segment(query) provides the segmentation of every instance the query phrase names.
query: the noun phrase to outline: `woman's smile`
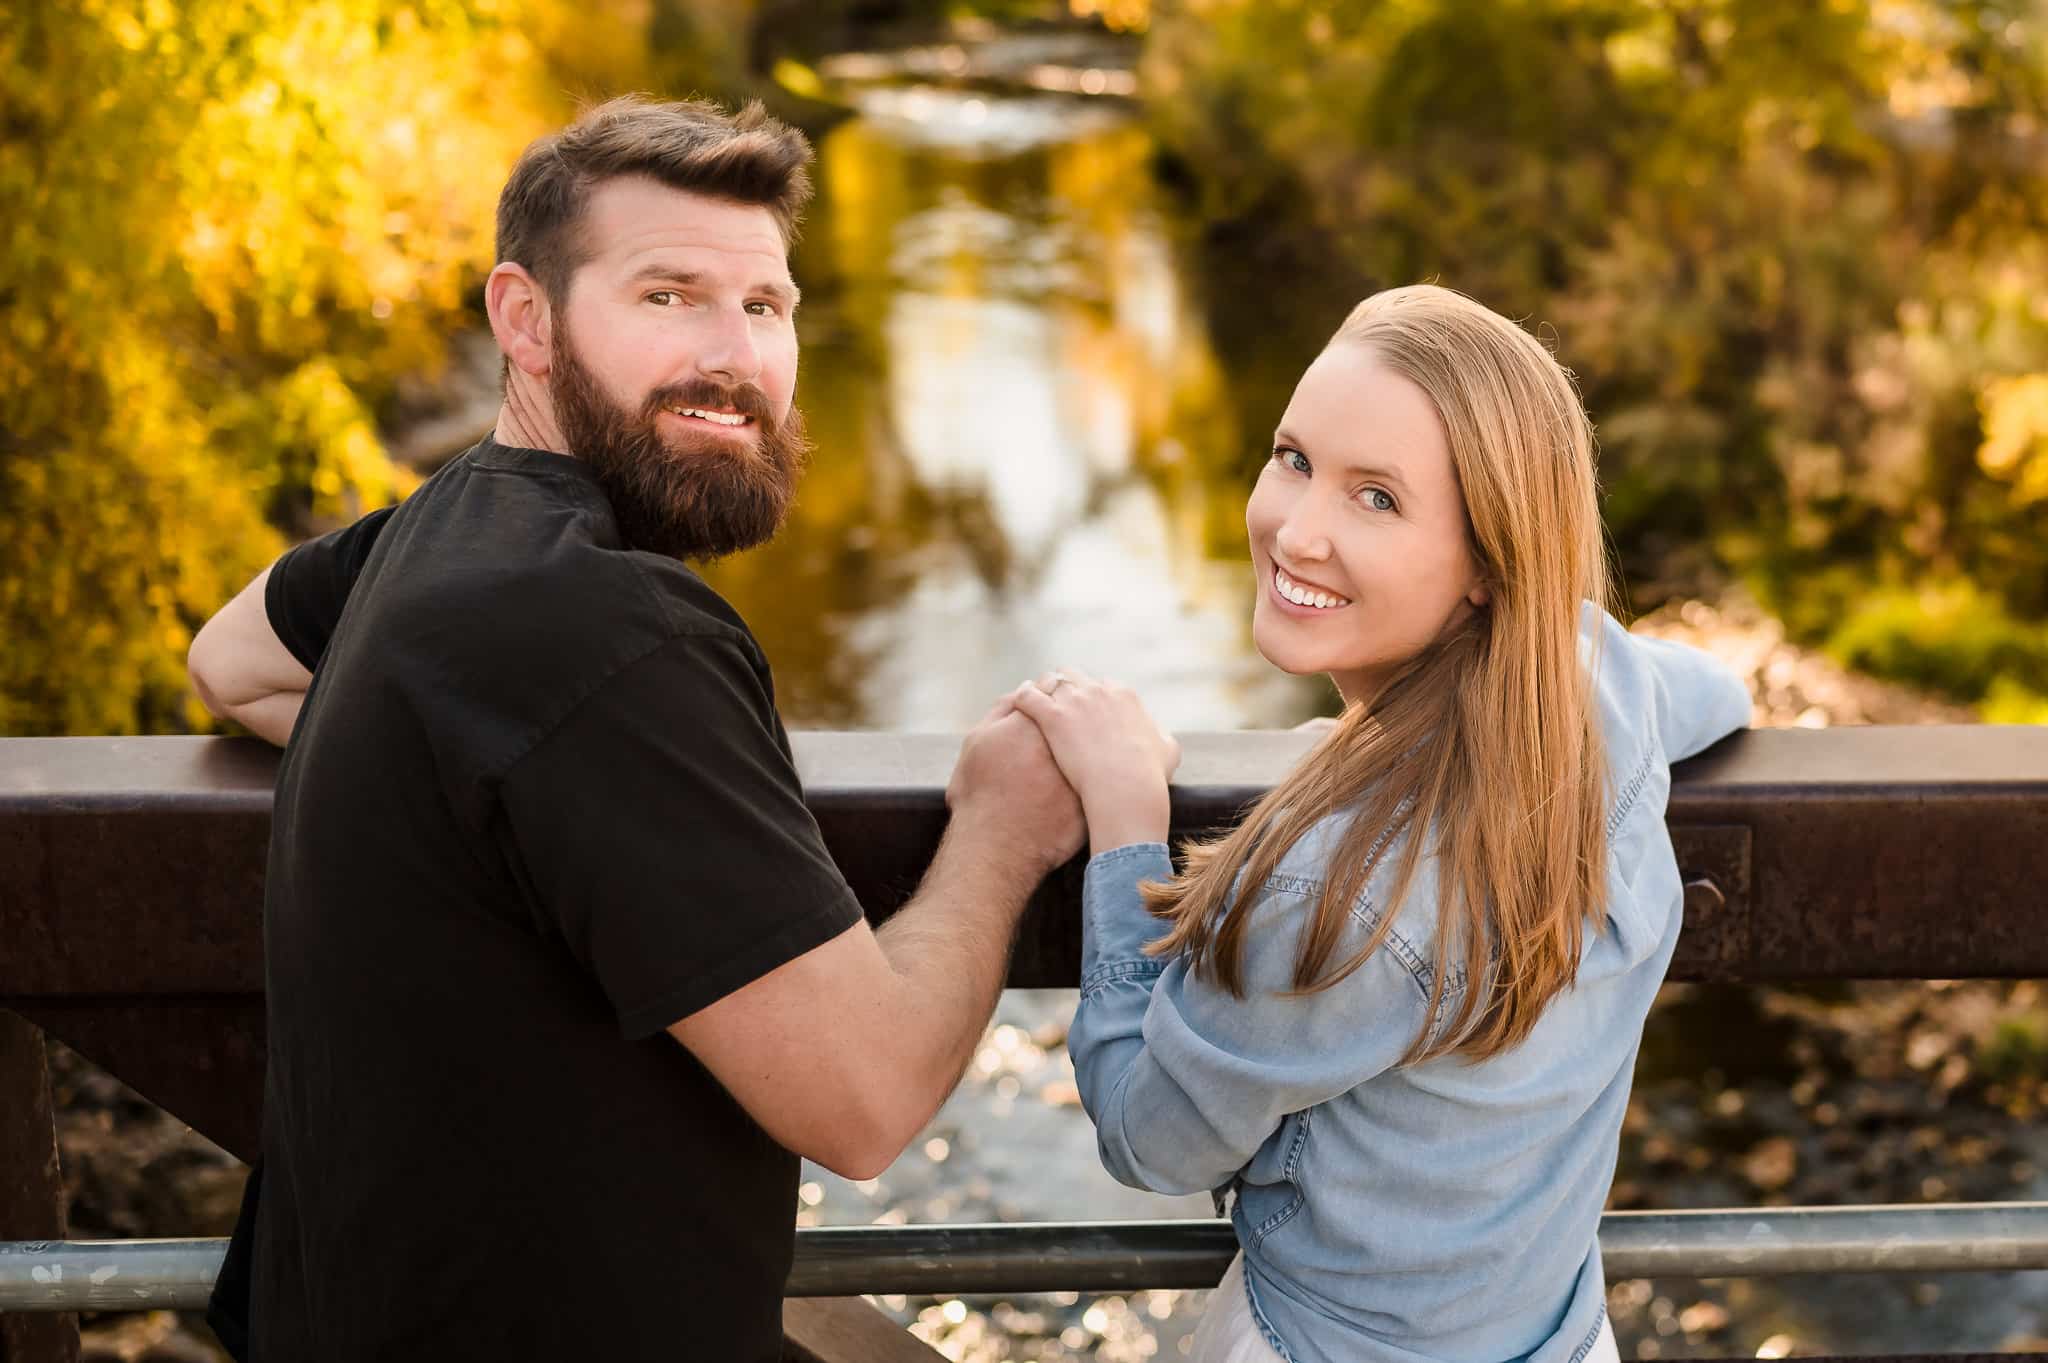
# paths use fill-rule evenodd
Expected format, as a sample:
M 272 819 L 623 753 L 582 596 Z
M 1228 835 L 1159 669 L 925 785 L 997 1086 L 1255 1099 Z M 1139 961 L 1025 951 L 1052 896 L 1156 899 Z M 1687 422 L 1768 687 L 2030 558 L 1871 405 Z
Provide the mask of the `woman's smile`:
M 1275 561 L 1270 582 L 1277 604 L 1289 615 L 1305 617 L 1325 614 L 1348 607 L 1353 601 L 1325 588 L 1292 577 Z

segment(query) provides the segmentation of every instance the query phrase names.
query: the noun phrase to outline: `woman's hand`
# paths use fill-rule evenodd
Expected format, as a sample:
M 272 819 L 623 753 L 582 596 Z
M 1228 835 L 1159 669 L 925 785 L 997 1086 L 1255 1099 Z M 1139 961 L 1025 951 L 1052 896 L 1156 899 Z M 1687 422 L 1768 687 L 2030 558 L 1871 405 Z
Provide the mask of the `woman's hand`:
M 1158 727 L 1133 691 L 1121 685 L 1099 681 L 1075 669 L 1062 669 L 1019 687 L 1010 698 L 1015 706 L 1039 725 L 1064 776 L 1080 798 L 1087 819 L 1091 855 L 1133 843 L 1166 841 L 1169 822 L 1168 780 L 1180 761 L 1179 742 Z

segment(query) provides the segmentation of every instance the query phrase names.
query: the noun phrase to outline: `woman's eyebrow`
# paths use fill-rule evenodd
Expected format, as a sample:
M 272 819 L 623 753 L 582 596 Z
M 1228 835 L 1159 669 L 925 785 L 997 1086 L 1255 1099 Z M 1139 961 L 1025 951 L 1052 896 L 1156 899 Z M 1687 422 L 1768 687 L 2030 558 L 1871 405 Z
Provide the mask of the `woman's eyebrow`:
M 1375 479 L 1388 484 L 1404 493 L 1408 492 L 1407 485 L 1397 470 L 1385 466 L 1365 464 L 1352 464 L 1346 471 L 1351 476 Z

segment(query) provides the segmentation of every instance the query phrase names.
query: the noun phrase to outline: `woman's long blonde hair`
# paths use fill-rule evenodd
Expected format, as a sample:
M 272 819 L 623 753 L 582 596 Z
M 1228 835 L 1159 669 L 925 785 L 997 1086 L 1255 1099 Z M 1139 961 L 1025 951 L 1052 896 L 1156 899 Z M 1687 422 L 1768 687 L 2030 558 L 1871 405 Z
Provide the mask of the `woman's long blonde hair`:
M 1144 889 L 1149 908 L 1173 925 L 1152 951 L 1189 954 L 1193 965 L 1242 997 L 1242 948 L 1261 889 L 1288 850 L 1324 817 L 1355 806 L 1296 952 L 1293 988 L 1307 993 L 1339 983 L 1382 945 L 1424 853 L 1436 856 L 1441 891 L 1433 988 L 1426 1020 L 1403 1063 L 1454 1053 L 1481 1060 L 1525 1040 L 1550 999 L 1574 982 L 1586 925 L 1605 921 L 1605 762 L 1579 646 L 1581 603 L 1609 604 L 1609 578 L 1597 504 L 1592 430 L 1572 378 L 1545 347 L 1508 320 L 1454 291 L 1425 285 L 1383 291 L 1358 304 L 1329 344 L 1361 347 L 1428 395 L 1442 421 L 1489 602 L 1399 669 L 1373 697 L 1351 704 L 1332 733 L 1228 834 L 1190 847 L 1182 874 Z M 1367 941 L 1335 960 L 1355 903 L 1382 858 L 1398 847 L 1392 890 Z M 1469 981 L 1453 1013 L 1436 1026 L 1450 978 Z

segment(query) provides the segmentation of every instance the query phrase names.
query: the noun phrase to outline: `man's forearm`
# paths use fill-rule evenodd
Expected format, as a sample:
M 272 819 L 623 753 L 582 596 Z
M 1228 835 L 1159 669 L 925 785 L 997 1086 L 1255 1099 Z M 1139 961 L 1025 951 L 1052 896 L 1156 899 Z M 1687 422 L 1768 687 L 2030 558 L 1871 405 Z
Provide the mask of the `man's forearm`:
M 232 707 L 226 716 L 277 747 L 284 748 L 292 732 L 307 693 L 301 690 L 278 692 Z
M 922 1107 L 918 1127 L 938 1109 L 958 1081 L 992 1013 L 1004 983 L 1017 926 L 1030 895 L 1044 874 L 1040 866 L 997 835 L 950 828 L 916 896 L 877 931 L 876 939 L 905 989 L 907 1068 L 898 1080 Z

